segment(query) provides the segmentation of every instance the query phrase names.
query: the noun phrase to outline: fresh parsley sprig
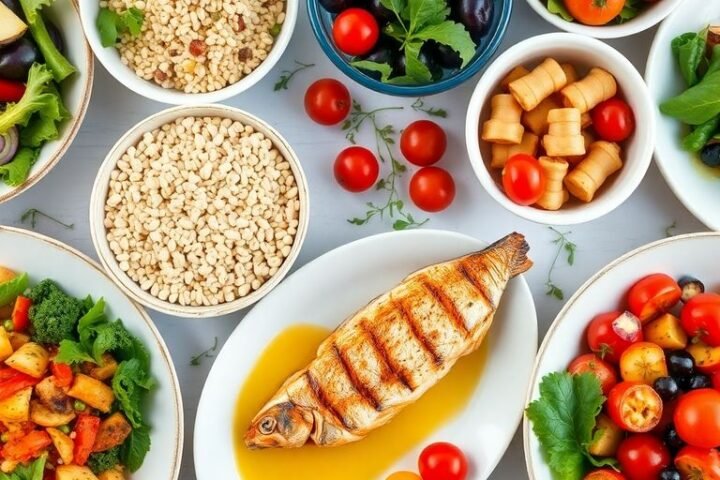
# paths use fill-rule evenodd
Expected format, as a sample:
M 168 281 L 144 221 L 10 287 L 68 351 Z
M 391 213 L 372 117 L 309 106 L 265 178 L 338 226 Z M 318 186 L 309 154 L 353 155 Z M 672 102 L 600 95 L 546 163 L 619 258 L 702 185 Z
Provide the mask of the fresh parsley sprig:
M 200 366 L 204 358 L 212 358 L 217 350 L 218 346 L 218 337 L 215 337 L 213 346 L 202 352 L 192 357 L 191 356 L 190 365 L 193 366 Z
M 141 32 L 144 21 L 144 12 L 136 7 L 132 7 L 120 13 L 107 8 L 101 8 L 96 19 L 96 23 L 100 36 L 102 46 L 107 48 L 115 45 L 119 42 L 120 36 L 127 33 L 132 37 L 137 37 Z
M 571 242 L 567 237 L 572 233 L 571 231 L 561 232 L 553 227 L 549 227 L 551 231 L 555 233 L 557 237 L 552 243 L 558 245 L 557 251 L 549 270 L 545 286 L 547 287 L 546 295 L 552 296 L 559 300 L 564 300 L 564 291 L 555 284 L 552 279 L 552 274 L 560 255 L 564 250 L 567 254 L 567 262 L 570 266 L 574 265 L 576 250 L 577 247 L 575 243 Z
M 448 114 L 446 110 L 441 108 L 431 107 L 433 106 L 427 106 L 422 98 L 418 98 L 411 106 L 412 109 L 418 112 L 423 112 L 429 116 L 436 117 L 447 118 Z
M 289 83 L 295 75 L 304 70 L 311 68 L 315 66 L 315 64 L 306 64 L 295 60 L 296 68 L 292 70 L 283 70 L 280 77 L 274 86 L 274 91 L 288 90 L 289 86 Z
M 34 208 L 30 208 L 21 215 L 20 220 L 21 224 L 29 223 L 32 229 L 35 229 L 37 222 L 37 217 L 43 217 L 52 221 L 62 226 L 67 229 L 73 229 L 75 224 L 67 224 L 59 220 L 54 217 Z

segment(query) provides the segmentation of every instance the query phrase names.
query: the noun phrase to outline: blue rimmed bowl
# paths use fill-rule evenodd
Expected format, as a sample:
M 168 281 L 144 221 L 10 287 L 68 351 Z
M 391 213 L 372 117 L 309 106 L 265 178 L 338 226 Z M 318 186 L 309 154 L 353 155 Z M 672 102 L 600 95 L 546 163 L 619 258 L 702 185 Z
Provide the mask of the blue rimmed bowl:
M 444 70 L 442 78 L 432 83 L 419 85 L 399 85 L 383 83 L 351 65 L 352 57 L 343 53 L 336 47 L 332 38 L 332 30 L 333 20 L 335 15 L 327 11 L 319 4 L 318 0 L 307 0 L 308 13 L 312 30 L 322 49 L 329 58 L 344 74 L 363 86 L 380 93 L 397 96 L 417 97 L 437 94 L 455 88 L 473 76 L 489 63 L 492 57 L 497 50 L 506 32 L 511 15 L 513 4 L 513 0 L 495 0 L 493 16 L 485 34 L 480 40 L 476 53 L 472 60 L 463 68 L 454 70 Z

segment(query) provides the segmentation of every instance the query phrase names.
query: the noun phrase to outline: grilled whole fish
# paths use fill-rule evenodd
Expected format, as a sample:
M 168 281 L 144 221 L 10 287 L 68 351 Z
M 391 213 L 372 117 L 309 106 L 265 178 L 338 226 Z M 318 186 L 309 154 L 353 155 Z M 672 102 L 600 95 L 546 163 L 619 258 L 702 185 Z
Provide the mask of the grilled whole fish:
M 412 274 L 390 291 L 380 296 L 349 318 L 320 345 L 315 359 L 304 369 L 292 375 L 254 418 L 245 436 L 248 448 L 284 448 L 299 447 L 311 440 L 319 446 L 337 446 L 362 439 L 372 430 L 384 425 L 446 375 L 459 358 L 476 350 L 488 332 L 504 289 L 511 278 L 528 270 L 533 265 L 526 255 L 530 248 L 522 235 L 514 232 L 480 252 L 428 267 Z

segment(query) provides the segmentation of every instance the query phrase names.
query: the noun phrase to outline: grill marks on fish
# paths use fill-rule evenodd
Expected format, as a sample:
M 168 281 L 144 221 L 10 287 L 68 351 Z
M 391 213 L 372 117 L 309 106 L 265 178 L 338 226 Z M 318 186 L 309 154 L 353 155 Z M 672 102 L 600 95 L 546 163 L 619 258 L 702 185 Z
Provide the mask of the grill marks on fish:
M 443 363 L 443 355 L 437 351 L 433 342 L 430 336 L 426 335 L 415 316 L 412 309 L 406 305 L 402 300 L 392 299 L 390 300 L 399 313 L 399 318 L 407 324 L 413 336 L 422 347 L 427 354 L 431 357 L 434 364 L 441 367 Z
M 480 281 L 481 275 L 479 278 L 475 275 L 473 267 L 470 265 L 468 261 L 461 261 L 458 267 L 458 271 L 475 290 L 483 296 L 488 305 L 492 310 L 497 308 L 487 285 Z
M 332 398 L 328 394 L 321 385 L 317 378 L 312 374 L 309 368 L 305 373 L 305 377 L 318 405 L 326 411 L 332 414 L 333 417 L 347 429 L 351 431 L 355 428 L 354 425 L 350 424 L 344 415 L 343 415 L 337 410 Z
M 368 336 L 374 349 L 380 356 L 391 373 L 396 378 L 410 391 L 414 391 L 415 388 L 402 366 L 398 364 L 394 358 L 389 353 L 389 351 L 382 339 L 376 334 L 367 319 L 362 319 L 360 323 L 362 329 Z
M 353 363 L 340 348 L 337 343 L 333 344 L 333 349 L 338 360 L 352 384 L 360 396 L 370 404 L 376 411 L 380 411 L 382 407 L 381 401 L 371 389 L 367 388 L 364 382 L 359 377 Z
M 461 333 L 463 337 L 469 337 L 469 332 L 464 319 L 452 299 L 447 296 L 442 286 L 439 286 L 426 277 L 420 280 L 421 284 L 439 304 L 444 309 L 447 316 L 451 321 L 457 331 Z

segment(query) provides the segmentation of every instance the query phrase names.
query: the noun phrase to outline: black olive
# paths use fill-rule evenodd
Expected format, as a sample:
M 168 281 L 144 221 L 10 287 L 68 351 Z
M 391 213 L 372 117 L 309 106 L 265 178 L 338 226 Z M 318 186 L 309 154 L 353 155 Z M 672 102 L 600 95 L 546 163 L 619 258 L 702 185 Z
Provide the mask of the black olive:
M 659 377 L 653 384 L 653 388 L 663 400 L 668 401 L 672 400 L 678 396 L 680 392 L 680 389 L 676 381 L 673 377 Z
M 682 350 L 676 350 L 668 353 L 667 358 L 667 364 L 670 375 L 678 379 L 693 376 L 695 365 L 693 357 L 686 351 Z
M 711 380 L 707 375 L 701 374 L 695 374 L 691 376 L 683 378 L 680 383 L 681 387 L 685 390 L 694 390 L 704 388 L 712 388 L 712 384 Z
M 468 30 L 476 43 L 487 31 L 492 21 L 494 6 L 494 0 L 452 0 L 450 4 L 453 17 L 465 26 Z
M 395 15 L 392 11 L 388 9 L 382 4 L 381 0 L 367 0 L 366 8 L 369 10 L 378 21 L 379 24 L 383 25 L 391 21 L 396 19 Z
M 35 43 L 28 35 L 0 49 L 0 77 L 5 79 L 24 82 L 27 81 L 28 73 L 33 63 L 41 62 L 41 55 Z
M 702 150 L 700 154 L 701 161 L 706 165 L 710 167 L 720 167 L 720 143 L 710 143 L 705 146 Z
M 454 70 L 459 69 L 462 65 L 462 60 L 459 54 L 449 46 L 434 41 L 430 41 L 426 43 L 429 53 L 441 67 Z
M 670 450 L 675 451 L 679 450 L 685 446 L 685 442 L 681 439 L 674 426 L 675 425 L 670 425 L 665 431 L 663 435 L 663 442 L 667 445 Z
M 688 301 L 697 294 L 704 293 L 705 287 L 703 283 L 699 280 L 691 276 L 683 276 L 678 280 L 678 284 L 682 290 L 682 295 L 681 299 L 683 303 Z
M 25 20 L 24 14 L 21 6 L 18 0 L 0 0 L 3 4 L 7 7 L 16 15 L 23 20 Z
M 318 0 L 321 6 L 327 11 L 331 13 L 339 13 L 353 6 L 354 4 L 353 0 Z
M 675 469 L 671 467 L 668 467 L 661 471 L 659 478 L 661 480 L 682 480 L 682 478 L 679 472 Z

